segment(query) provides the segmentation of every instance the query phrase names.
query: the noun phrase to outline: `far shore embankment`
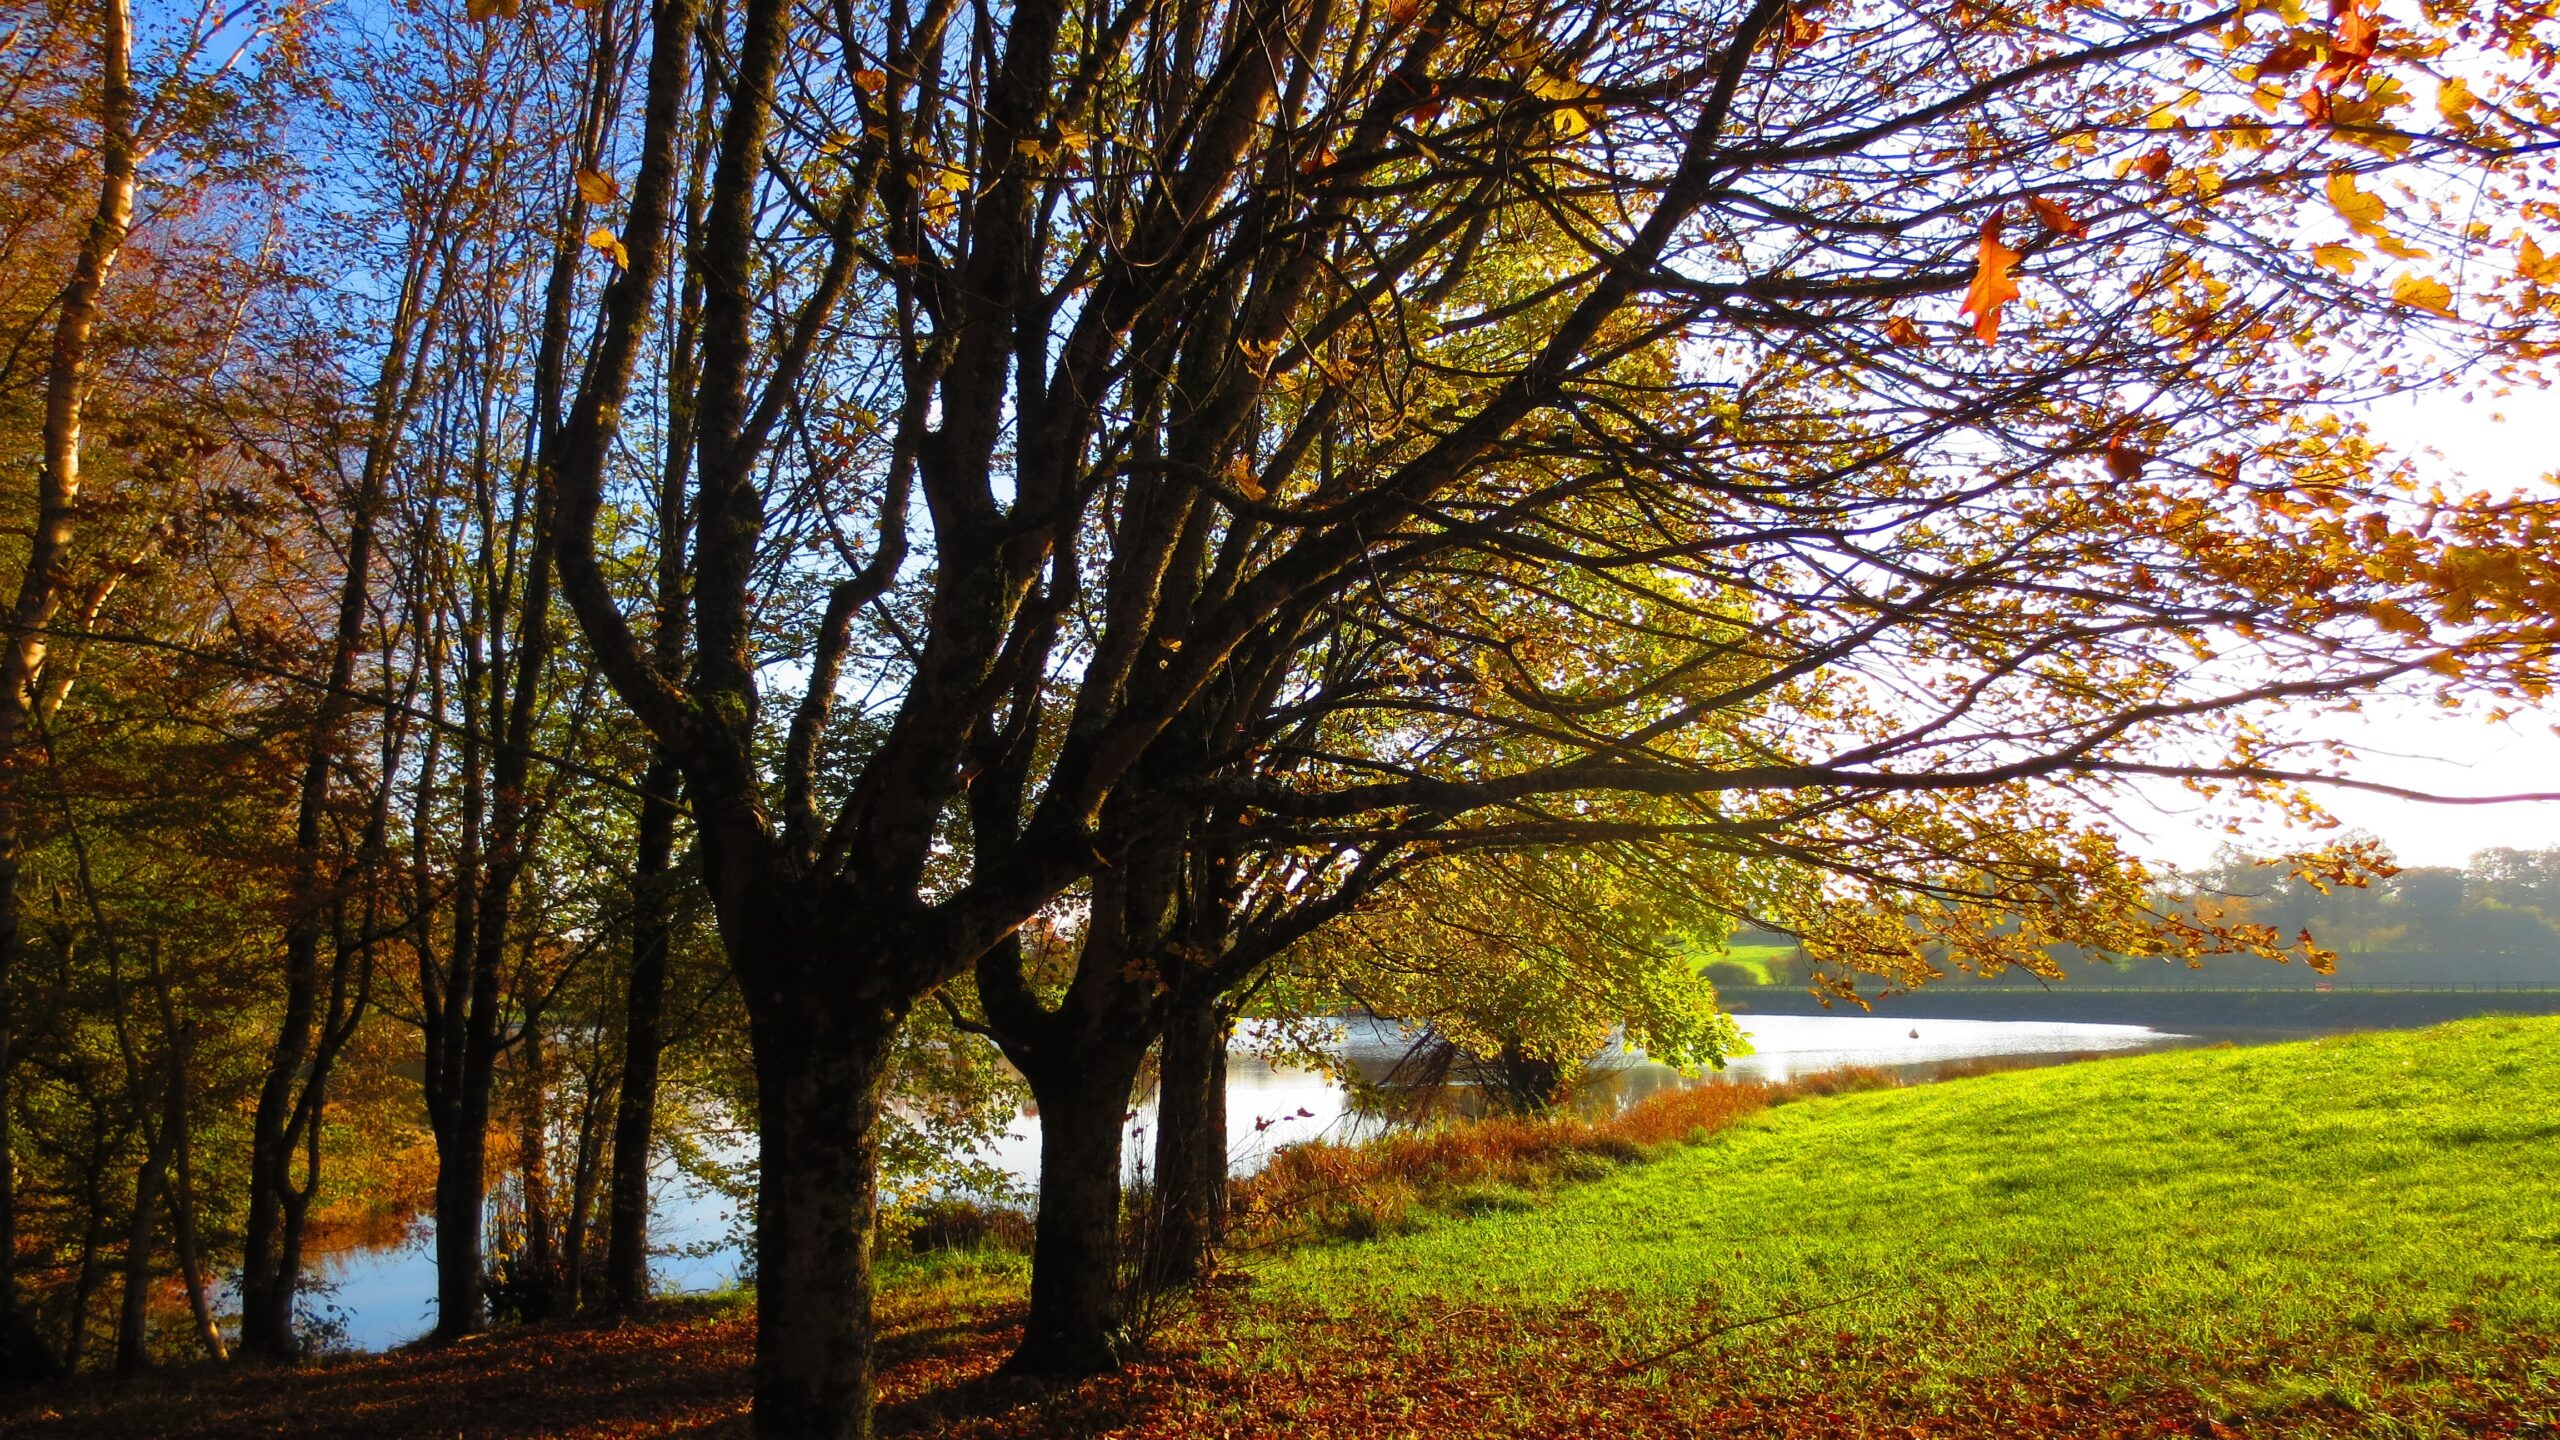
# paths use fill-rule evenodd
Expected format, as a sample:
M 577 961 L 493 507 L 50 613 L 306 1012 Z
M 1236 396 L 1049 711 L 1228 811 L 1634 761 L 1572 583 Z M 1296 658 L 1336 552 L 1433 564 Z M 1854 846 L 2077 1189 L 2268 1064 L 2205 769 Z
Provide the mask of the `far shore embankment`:
M 1870 997 L 1873 1014 L 1889 1018 L 2137 1024 L 2168 1030 L 2296 1032 L 2306 1034 L 2423 1027 L 2482 1015 L 2560 1015 L 2560 986 L 2472 984 L 2336 986 L 2325 991 L 2308 985 L 2151 988 L 2064 983 L 2046 987 L 1981 983 L 1946 983 L 1904 993 Z M 1719 987 L 1719 998 L 1736 1016 L 1858 1014 L 1855 1007 L 1835 1000 L 1829 1007 L 1804 987 L 1793 985 Z

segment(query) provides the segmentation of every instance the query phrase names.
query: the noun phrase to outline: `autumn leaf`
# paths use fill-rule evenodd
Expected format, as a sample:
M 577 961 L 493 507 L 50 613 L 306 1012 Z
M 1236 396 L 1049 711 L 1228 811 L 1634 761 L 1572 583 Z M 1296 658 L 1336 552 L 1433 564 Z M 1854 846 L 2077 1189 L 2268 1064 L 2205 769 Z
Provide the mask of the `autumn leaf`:
M 1999 239 L 2004 217 L 1996 212 L 1983 221 L 1978 238 L 1976 270 L 1959 314 L 1973 316 L 1975 335 L 1986 344 L 1997 340 L 2003 308 L 2021 294 L 2010 272 L 2021 253 L 2002 244 Z
M 2364 613 L 2386 632 L 2401 634 L 2422 638 L 2430 634 L 2430 628 L 2425 620 L 2399 603 L 2388 600 L 2377 600 L 2364 605 Z
M 2316 83 L 2323 89 L 2331 92 L 2368 66 L 2374 53 L 2378 32 L 2377 24 L 2366 12 L 2366 0 L 2332 0 L 2331 9 L 2334 22 L 2334 34 L 2329 49 L 2329 58 L 2318 73 Z
M 1896 315 L 1888 318 L 1883 327 L 1884 336 L 1893 344 L 1910 348 L 1926 348 L 1930 342 L 1915 322 L 1907 316 Z
M 2273 78 L 2297 73 L 2316 58 L 2316 51 L 2305 45 L 2289 42 L 2278 46 L 2259 61 L 2255 68 L 2257 75 L 2263 78 Z
M 1268 492 L 1254 472 L 1249 462 L 1241 455 L 1230 460 L 1227 473 L 1228 481 L 1249 501 L 1262 501 Z
M 2028 205 L 2036 219 L 2052 232 L 2073 239 L 2085 238 L 2088 232 L 2086 223 L 2076 218 L 2061 203 L 2041 195 L 2028 197 Z
M 2383 225 L 2389 214 L 2380 195 L 2357 189 L 2352 172 L 2339 170 L 2330 175 L 2323 188 L 2329 203 L 2354 231 L 2370 240 L 2376 249 L 2389 256 L 2400 259 L 2422 259 L 2428 252 L 2394 237 Z
M 1596 88 L 1576 80 L 1533 71 L 1524 83 L 1530 94 L 1544 100 L 1563 102 L 1582 100 L 1600 94 Z M 1549 126 L 1563 138 L 1575 138 L 1592 128 L 1599 116 L 1599 107 L 1587 105 L 1566 105 L 1549 115 Z
M 1393 0 L 1386 15 L 1392 26 L 1400 28 L 1410 24 L 1419 16 L 1421 9 L 1420 0 Z
M 2352 278 L 2363 257 L 2362 253 L 2350 246 L 2332 243 L 2313 246 L 2312 254 L 2314 263 L 2343 277 Z
M 2537 285 L 2560 283 L 2560 256 L 2546 256 L 2530 235 L 2519 236 L 2517 271 L 2520 278 Z
M 877 95 L 885 88 L 887 77 L 884 71 L 868 68 L 855 70 L 850 78 L 857 88 L 869 95 Z
M 466 17 L 473 22 L 485 22 L 493 18 L 513 19 L 520 11 L 520 0 L 466 0 Z
M 2130 483 L 2138 478 L 2151 456 L 2131 444 L 2127 435 L 2121 431 L 2110 438 L 2103 455 L 2104 465 L 2111 477 L 2121 483 Z
M 597 205 L 612 204 L 620 198 L 618 182 L 611 176 L 594 170 L 582 169 L 576 172 L 575 181 L 580 198 L 588 204 Z
M 2333 208 L 2356 232 L 2369 234 L 2379 233 L 2387 213 L 2383 200 L 2376 194 L 2357 189 L 2353 172 L 2339 170 L 2331 173 L 2324 185 L 2326 197 Z
M 2131 173 L 2139 174 L 2156 183 L 2164 182 L 2174 164 L 2166 148 L 2156 148 L 2131 163 L 2129 169 Z
M 617 268 L 629 269 L 629 256 L 624 244 L 610 227 L 598 226 L 585 237 L 586 244 L 608 256 Z
M 2436 278 L 2407 273 L 2394 282 L 2392 298 L 2400 304 L 2455 319 L 2451 290 L 2446 282 Z
M 2470 89 L 2467 79 L 2457 76 L 2444 81 L 2439 85 L 2436 98 L 2438 113 L 2448 124 L 2462 125 L 2467 123 L 2476 100 Z

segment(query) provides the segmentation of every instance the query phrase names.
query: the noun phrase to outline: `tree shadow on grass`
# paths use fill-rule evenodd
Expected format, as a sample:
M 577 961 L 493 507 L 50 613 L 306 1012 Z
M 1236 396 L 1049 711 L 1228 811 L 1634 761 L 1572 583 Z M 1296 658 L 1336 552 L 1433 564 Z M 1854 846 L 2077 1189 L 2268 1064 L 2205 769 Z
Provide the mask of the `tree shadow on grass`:
M 752 1325 L 742 1316 L 677 1316 L 628 1325 L 558 1325 L 496 1331 L 452 1345 L 411 1347 L 386 1354 L 334 1359 L 296 1368 L 199 1365 L 153 1372 L 124 1385 L 101 1377 L 24 1392 L 0 1400 L 0 1435 L 38 1440 L 229 1440 L 233 1437 L 348 1440 L 517 1440 L 540 1436 L 611 1436 L 636 1432 L 718 1434 L 733 1421 L 742 1435 L 749 1398 Z
M 623 1436 L 745 1437 L 749 1432 L 754 1323 L 744 1310 L 674 1307 L 629 1324 L 563 1324 L 501 1329 L 449 1345 L 419 1345 L 384 1354 L 337 1358 L 297 1368 L 200 1365 L 168 1368 L 124 1385 L 99 1377 L 0 1395 L 0 1438 L 35 1440 L 573 1440 L 610 1440 Z M 997 1373 L 1020 1337 L 1020 1305 L 939 1307 L 900 1300 L 886 1308 L 879 1358 L 880 1434 L 952 1440 L 1055 1440 L 1150 1428 L 1174 1394 L 1199 1382 L 1199 1367 L 1183 1358 L 1152 1360 L 1076 1385 L 1057 1385 Z

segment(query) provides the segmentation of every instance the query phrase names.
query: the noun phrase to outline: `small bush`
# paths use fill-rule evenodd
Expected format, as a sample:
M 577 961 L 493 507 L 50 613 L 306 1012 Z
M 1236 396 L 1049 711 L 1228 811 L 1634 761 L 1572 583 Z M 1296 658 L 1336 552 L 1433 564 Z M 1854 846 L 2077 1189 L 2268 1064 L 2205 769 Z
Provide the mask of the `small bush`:
M 957 1199 L 936 1199 L 906 1208 L 897 1219 L 907 1248 L 919 1253 L 942 1251 L 996 1250 L 1027 1254 L 1033 1245 L 1033 1218 L 1021 1210 Z
M 1248 1248 L 1264 1248 L 1311 1240 L 1363 1241 L 1412 1227 L 1426 1212 L 1484 1214 L 1531 1207 L 1537 1191 L 1556 1185 L 1589 1181 L 1676 1145 L 1695 1145 L 1754 1113 L 1790 1099 L 1889 1087 L 1899 1083 L 1890 1071 L 1851 1068 L 1780 1085 L 1760 1083 L 1703 1084 L 1664 1090 L 1598 1121 L 1567 1115 L 1489 1117 L 1387 1135 L 1356 1144 L 1317 1142 L 1281 1149 L 1260 1173 L 1237 1183 L 1230 1193 L 1236 1240 Z

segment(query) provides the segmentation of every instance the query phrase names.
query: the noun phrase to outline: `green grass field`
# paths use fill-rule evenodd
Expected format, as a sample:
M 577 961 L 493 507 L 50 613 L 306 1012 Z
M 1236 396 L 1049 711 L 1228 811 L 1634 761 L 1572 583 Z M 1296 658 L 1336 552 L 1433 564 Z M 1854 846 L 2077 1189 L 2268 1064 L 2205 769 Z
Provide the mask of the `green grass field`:
M 2560 1020 L 2491 1020 L 2274 1047 L 2176 1052 L 1804 1101 L 1768 1110 L 1703 1143 L 1518 1208 L 1427 1221 L 1407 1236 L 1301 1250 L 1259 1267 L 1252 1301 L 1231 1312 L 1233 1366 L 1264 1402 L 1297 1407 L 1290 1433 L 1642 1433 L 1766 1432 L 1769 1416 L 1834 1415 L 1832 1433 L 2249 1431 L 2261 1433 L 2548 1433 L 2560 1411 Z
M 1699 959 L 1703 962 L 1735 965 L 1750 973 L 1758 984 L 1784 983 L 1783 979 L 1772 972 L 1772 965 L 1785 961 L 1796 953 L 1796 946 L 1789 944 L 1760 944 L 1716 947 L 1700 952 Z

